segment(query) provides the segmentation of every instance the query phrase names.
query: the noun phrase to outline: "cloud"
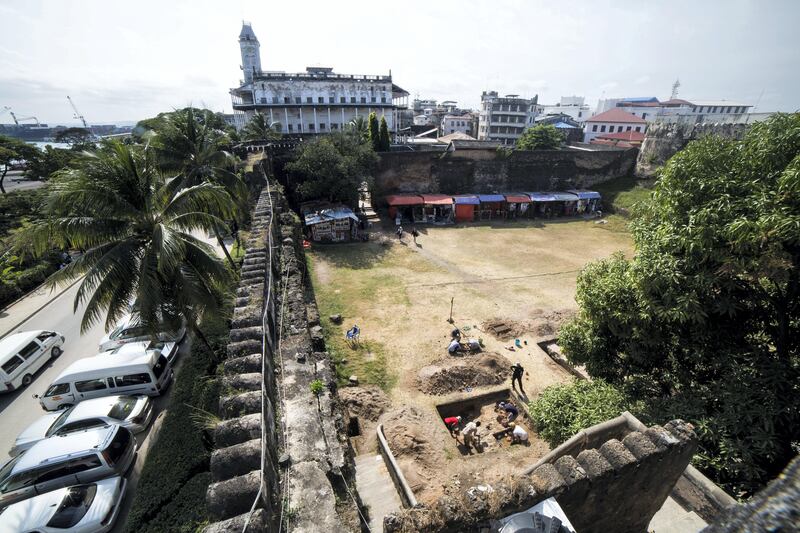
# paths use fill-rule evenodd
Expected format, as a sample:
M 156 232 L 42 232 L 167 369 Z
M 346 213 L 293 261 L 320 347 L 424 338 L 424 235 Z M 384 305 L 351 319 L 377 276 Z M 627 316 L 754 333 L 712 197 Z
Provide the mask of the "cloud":
M 634 83 L 638 85 L 644 84 L 650 81 L 651 79 L 649 75 L 644 75 L 639 77 L 634 80 Z

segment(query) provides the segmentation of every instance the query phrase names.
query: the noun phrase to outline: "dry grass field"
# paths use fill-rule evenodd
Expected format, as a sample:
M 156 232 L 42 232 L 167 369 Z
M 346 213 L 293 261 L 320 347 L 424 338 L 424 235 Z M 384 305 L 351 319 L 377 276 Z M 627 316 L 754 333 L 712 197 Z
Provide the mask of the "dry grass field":
M 452 357 L 446 353 L 453 325 L 447 322 L 453 298 L 453 320 L 466 336 L 482 340 L 484 351 L 500 355 L 509 365 L 519 360 L 525 368 L 524 388 L 529 398 L 534 398 L 545 386 L 570 380 L 570 375 L 539 349 L 537 342 L 555 337 L 559 325 L 576 311 L 575 290 L 577 274 L 587 262 L 608 256 L 617 250 L 632 254 L 632 243 L 623 223 L 595 224 L 593 220 L 525 221 L 420 228 L 416 246 L 408 233 L 401 244 L 392 233 L 374 233 L 372 242 L 313 246 L 308 254 L 308 263 L 328 345 L 343 383 L 354 374 L 362 384 L 376 384 L 387 393 L 391 405 L 386 417 L 404 429 L 397 441 L 417 446 L 422 439 L 429 452 L 401 459 L 404 471 L 424 500 L 432 501 L 450 481 L 470 476 L 497 463 L 496 452 L 463 457 L 453 453 L 449 435 L 436 416 L 435 405 L 477 393 L 510 387 L 509 378 L 485 388 L 455 381 L 450 388 L 430 395 L 431 387 L 421 383 L 440 368 L 459 366 L 480 368 L 478 356 Z M 498 473 L 531 464 L 549 449 L 532 434 L 532 446 L 503 450 L 506 468 L 489 469 Z M 361 452 L 374 451 L 374 424 L 362 424 L 365 436 L 355 442 Z M 355 323 L 361 328 L 361 344 L 354 348 L 345 343 L 344 332 Z M 504 322 L 513 330 L 502 340 L 486 327 L 492 321 Z M 425 461 L 450 465 L 447 469 L 425 468 Z M 331 324 L 328 316 L 341 313 L 343 324 Z M 400 410 L 416 409 L 413 422 Z M 391 428 L 385 428 L 392 443 Z M 518 338 L 522 348 L 513 347 Z

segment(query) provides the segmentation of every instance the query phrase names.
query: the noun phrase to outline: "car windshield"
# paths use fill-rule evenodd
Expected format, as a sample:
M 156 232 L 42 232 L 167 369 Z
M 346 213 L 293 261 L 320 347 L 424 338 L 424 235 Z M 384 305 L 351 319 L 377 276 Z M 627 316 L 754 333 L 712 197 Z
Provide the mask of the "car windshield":
M 137 399 L 133 397 L 120 397 L 111 409 L 108 414 L 109 417 L 119 420 L 123 420 L 127 418 L 133 410 L 137 402 Z
M 67 394 L 69 391 L 69 383 L 64 383 L 62 384 L 55 384 L 50 387 L 45 393 L 45 397 L 49 397 L 57 395 Z
M 75 408 L 75 405 L 65 410 L 54 422 L 46 432 L 46 436 L 49 437 L 57 432 L 63 425 L 66 421 L 69 416 Z
M 96 494 L 97 484 L 90 484 L 71 487 L 65 494 L 61 503 L 55 513 L 47 524 L 48 527 L 66 529 L 74 527 L 86 514 L 91 506 Z

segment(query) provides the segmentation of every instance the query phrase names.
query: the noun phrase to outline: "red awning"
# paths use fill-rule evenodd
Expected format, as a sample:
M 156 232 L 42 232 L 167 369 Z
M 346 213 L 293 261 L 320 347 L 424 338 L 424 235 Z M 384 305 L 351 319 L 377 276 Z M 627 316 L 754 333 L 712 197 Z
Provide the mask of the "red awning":
M 392 195 L 385 198 L 389 206 L 419 205 L 423 204 L 422 196 L 417 195 Z
M 506 201 L 510 203 L 531 203 L 531 201 L 530 197 L 522 195 L 506 195 Z
M 436 194 L 430 195 L 421 195 L 423 200 L 426 205 L 452 205 L 453 202 L 452 197 L 444 195 Z

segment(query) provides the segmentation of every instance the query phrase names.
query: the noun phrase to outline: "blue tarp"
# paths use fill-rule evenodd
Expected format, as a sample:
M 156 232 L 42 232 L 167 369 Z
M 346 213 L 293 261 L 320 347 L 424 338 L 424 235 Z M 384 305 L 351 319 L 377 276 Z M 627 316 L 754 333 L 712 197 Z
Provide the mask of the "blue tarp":
M 478 197 L 480 202 L 482 203 L 505 202 L 505 198 L 503 195 L 493 194 L 479 194 Z
M 535 192 L 526 193 L 531 199 L 534 202 L 549 202 L 556 201 L 555 196 L 549 193 Z
M 305 216 L 305 225 L 312 225 L 333 220 L 339 220 L 349 218 L 358 222 L 358 217 L 354 214 L 352 210 L 346 207 L 335 207 L 337 208 L 324 209 L 318 212 L 310 213 Z
M 475 205 L 479 205 L 480 202 L 478 196 L 453 196 L 454 203 L 457 204 Z
M 594 191 L 582 190 L 570 190 L 566 192 L 569 192 L 578 195 L 578 198 L 583 200 L 586 199 L 597 199 L 601 198 L 600 193 Z
M 554 124 L 554 127 L 560 129 L 579 129 L 577 127 L 564 122 L 559 122 Z
M 564 192 L 555 192 L 551 194 L 555 197 L 556 201 L 577 201 L 578 197 L 576 194 Z

